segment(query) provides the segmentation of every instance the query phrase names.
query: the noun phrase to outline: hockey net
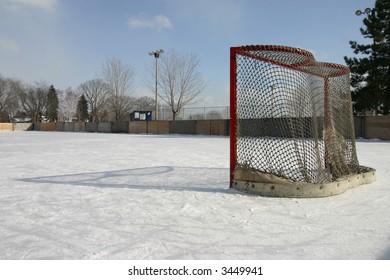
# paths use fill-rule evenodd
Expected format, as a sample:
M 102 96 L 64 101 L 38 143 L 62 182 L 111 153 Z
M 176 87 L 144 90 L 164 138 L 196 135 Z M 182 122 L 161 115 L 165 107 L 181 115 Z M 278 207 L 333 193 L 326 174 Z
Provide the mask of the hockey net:
M 359 174 L 362 170 L 357 159 L 348 68 L 339 64 L 317 62 L 311 53 L 302 49 L 280 46 L 260 45 L 260 46 L 231 47 L 231 184 L 238 181 L 278 184 L 304 183 L 315 184 L 330 183 L 354 174 Z

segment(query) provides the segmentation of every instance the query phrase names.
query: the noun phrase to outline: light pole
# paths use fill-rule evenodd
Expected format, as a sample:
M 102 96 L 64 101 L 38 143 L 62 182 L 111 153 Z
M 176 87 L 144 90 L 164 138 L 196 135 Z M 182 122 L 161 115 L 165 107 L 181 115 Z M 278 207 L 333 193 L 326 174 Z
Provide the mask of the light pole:
M 163 49 L 153 51 L 148 54 L 155 57 L 155 120 L 158 120 L 158 59 L 163 52 L 164 52 Z

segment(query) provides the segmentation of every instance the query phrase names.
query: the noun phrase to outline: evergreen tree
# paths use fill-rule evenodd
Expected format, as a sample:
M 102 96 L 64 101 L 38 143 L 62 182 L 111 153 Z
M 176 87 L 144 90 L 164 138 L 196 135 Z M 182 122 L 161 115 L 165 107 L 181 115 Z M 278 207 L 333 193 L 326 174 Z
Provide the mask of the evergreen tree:
M 359 44 L 355 41 L 350 41 L 350 45 L 355 54 L 360 54 L 360 58 L 355 58 L 344 57 L 345 61 L 350 68 L 351 72 L 352 100 L 353 100 L 355 113 L 363 113 L 367 110 L 374 110 L 376 114 L 388 115 L 390 112 L 390 0 L 377 0 L 375 4 L 375 8 L 364 18 L 363 22 L 365 27 L 360 29 L 362 35 L 366 38 L 372 40 L 370 44 Z
M 76 115 L 78 121 L 88 121 L 89 119 L 88 106 L 88 102 L 85 97 L 84 94 L 82 94 L 79 99 L 77 104 L 77 108 Z
M 49 88 L 47 98 L 47 106 L 46 115 L 48 118 L 50 122 L 54 122 L 58 120 L 58 114 L 59 102 L 58 95 L 53 85 L 52 84 Z

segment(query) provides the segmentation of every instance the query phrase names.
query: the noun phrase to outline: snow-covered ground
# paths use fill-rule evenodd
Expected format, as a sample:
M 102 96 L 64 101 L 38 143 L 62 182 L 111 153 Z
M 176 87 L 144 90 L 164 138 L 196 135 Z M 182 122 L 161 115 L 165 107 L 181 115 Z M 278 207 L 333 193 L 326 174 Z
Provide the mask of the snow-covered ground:
M 360 140 L 357 145 L 360 164 L 377 169 L 377 182 L 357 187 L 337 196 L 317 199 L 296 199 L 266 198 L 245 194 L 228 188 L 229 180 L 229 138 L 225 137 L 81 133 L 47 132 L 1 132 L 0 137 L 0 259 L 390 259 L 390 142 Z

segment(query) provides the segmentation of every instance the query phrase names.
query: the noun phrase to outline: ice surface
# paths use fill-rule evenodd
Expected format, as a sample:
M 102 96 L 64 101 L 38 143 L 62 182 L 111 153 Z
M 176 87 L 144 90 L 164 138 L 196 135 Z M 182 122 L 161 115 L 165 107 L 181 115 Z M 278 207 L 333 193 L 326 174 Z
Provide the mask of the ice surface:
M 377 182 L 357 187 L 337 196 L 317 199 L 296 199 L 266 198 L 245 194 L 228 188 L 229 182 L 229 137 L 190 136 L 168 135 L 164 136 L 148 135 L 48 132 L 33 132 L 0 132 L 0 259 L 390 259 L 390 142 L 380 141 L 358 141 L 357 145 L 360 164 L 377 169 Z

